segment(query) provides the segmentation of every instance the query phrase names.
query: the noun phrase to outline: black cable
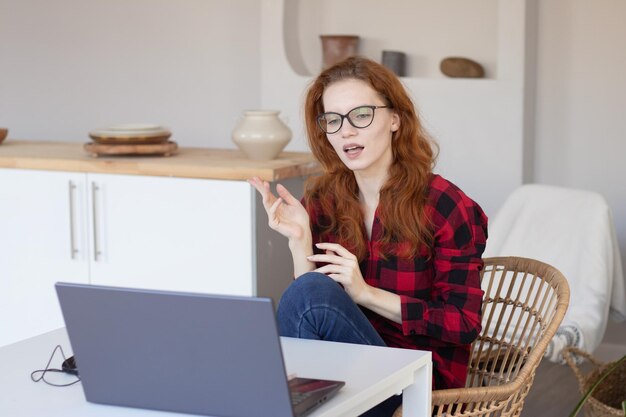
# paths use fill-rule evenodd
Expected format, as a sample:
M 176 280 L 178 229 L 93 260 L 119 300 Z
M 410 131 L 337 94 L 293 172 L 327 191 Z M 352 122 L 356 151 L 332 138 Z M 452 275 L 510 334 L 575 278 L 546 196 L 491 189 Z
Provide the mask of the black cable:
M 43 380 L 46 384 L 57 387 L 65 387 L 73 385 L 80 381 L 80 377 L 76 376 L 76 380 L 70 383 L 64 384 L 57 384 L 46 380 L 45 376 L 48 372 L 59 373 L 68 373 L 62 369 L 50 368 L 50 365 L 57 351 L 60 351 L 64 362 L 66 359 L 66 357 L 61 346 L 57 345 L 54 349 L 44 369 L 31 372 L 30 377 L 33 382 L 38 382 Z M 42 374 L 40 376 L 36 376 L 37 372 Z

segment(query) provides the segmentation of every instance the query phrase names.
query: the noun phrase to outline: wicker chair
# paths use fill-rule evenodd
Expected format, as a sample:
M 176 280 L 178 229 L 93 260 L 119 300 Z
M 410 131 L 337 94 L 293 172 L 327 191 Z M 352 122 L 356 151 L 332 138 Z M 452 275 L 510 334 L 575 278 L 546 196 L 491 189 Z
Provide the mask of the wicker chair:
M 473 343 L 465 388 L 432 391 L 432 416 L 519 416 L 526 396 L 532 384 L 536 370 L 548 345 L 564 316 L 569 303 L 569 286 L 564 276 L 556 268 L 536 260 L 514 257 L 485 258 L 485 266 L 481 275 L 481 283 L 485 293 L 483 303 L 483 328 L 481 334 Z M 393 415 L 397 417 L 402 416 L 402 406 Z

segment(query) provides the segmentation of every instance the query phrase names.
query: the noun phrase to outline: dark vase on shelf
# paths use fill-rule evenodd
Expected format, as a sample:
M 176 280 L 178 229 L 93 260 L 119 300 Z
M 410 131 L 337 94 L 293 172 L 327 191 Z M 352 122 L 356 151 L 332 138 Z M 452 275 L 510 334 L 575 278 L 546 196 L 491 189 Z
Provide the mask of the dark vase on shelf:
M 349 57 L 357 55 L 359 40 L 359 36 L 353 35 L 319 35 L 322 43 L 323 59 L 322 69 L 325 69 Z
M 393 71 L 397 76 L 406 76 L 406 54 L 402 52 L 385 50 L 382 53 L 382 64 Z

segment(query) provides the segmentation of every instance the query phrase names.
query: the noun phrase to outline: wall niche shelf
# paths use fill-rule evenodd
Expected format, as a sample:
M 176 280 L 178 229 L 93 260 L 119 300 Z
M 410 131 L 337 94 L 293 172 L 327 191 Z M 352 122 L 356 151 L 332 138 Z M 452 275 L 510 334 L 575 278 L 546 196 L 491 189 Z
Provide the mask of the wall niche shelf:
M 322 54 L 320 34 L 356 34 L 360 36 L 359 54 L 381 63 L 382 50 L 392 50 L 404 52 L 407 56 L 405 81 L 438 79 L 453 81 L 483 81 L 497 79 L 498 47 L 498 28 L 499 0 L 478 0 L 470 2 L 460 2 L 453 0 L 397 0 L 391 4 L 373 0 L 347 0 L 339 2 L 331 0 L 291 0 L 283 2 L 283 36 L 286 58 L 295 74 L 309 78 L 321 70 Z M 450 56 L 463 56 L 479 62 L 485 68 L 485 78 L 447 78 L 439 69 L 440 60 Z
M 343 0 L 339 2 L 328 0 L 263 0 L 261 48 L 261 97 L 263 107 L 281 109 L 284 116 L 289 118 L 294 134 L 289 150 L 308 150 L 302 115 L 304 92 L 321 66 L 321 45 L 318 34 L 357 34 L 363 37 L 364 44 L 378 48 L 371 54 L 366 50 L 361 53 L 379 61 L 382 49 L 399 50 L 409 54 L 425 54 L 433 63 L 432 70 L 419 71 L 409 63 L 408 76 L 401 80 L 410 92 L 427 129 L 440 145 L 437 171 L 458 185 L 481 204 L 488 214 L 493 214 L 508 194 L 522 183 L 530 148 L 526 139 L 532 131 L 532 99 L 534 58 L 537 15 L 536 2 L 532 0 L 479 0 L 468 2 L 453 0 L 397 0 L 386 2 L 384 11 L 378 6 L 379 0 Z M 448 78 L 439 72 L 439 63 L 444 56 L 465 55 L 485 66 L 487 78 Z M 480 44 L 480 50 L 457 50 L 467 41 L 469 45 Z M 431 10 L 440 16 L 421 20 Z M 506 155 L 502 158 L 484 158 L 489 154 Z M 444 49 L 445 44 L 455 49 Z

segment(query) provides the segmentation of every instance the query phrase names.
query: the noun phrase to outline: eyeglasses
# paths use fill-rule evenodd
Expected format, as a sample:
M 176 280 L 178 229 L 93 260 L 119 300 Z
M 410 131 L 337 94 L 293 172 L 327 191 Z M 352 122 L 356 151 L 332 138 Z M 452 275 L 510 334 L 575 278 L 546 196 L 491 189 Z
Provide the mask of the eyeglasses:
M 366 105 L 354 108 L 344 115 L 334 112 L 328 112 L 320 114 L 317 118 L 317 122 L 322 131 L 328 134 L 333 134 L 339 131 L 343 124 L 345 117 L 351 125 L 356 128 L 365 128 L 371 125 L 374 118 L 375 110 L 381 108 L 389 108 L 389 106 L 384 105 L 382 106 Z

